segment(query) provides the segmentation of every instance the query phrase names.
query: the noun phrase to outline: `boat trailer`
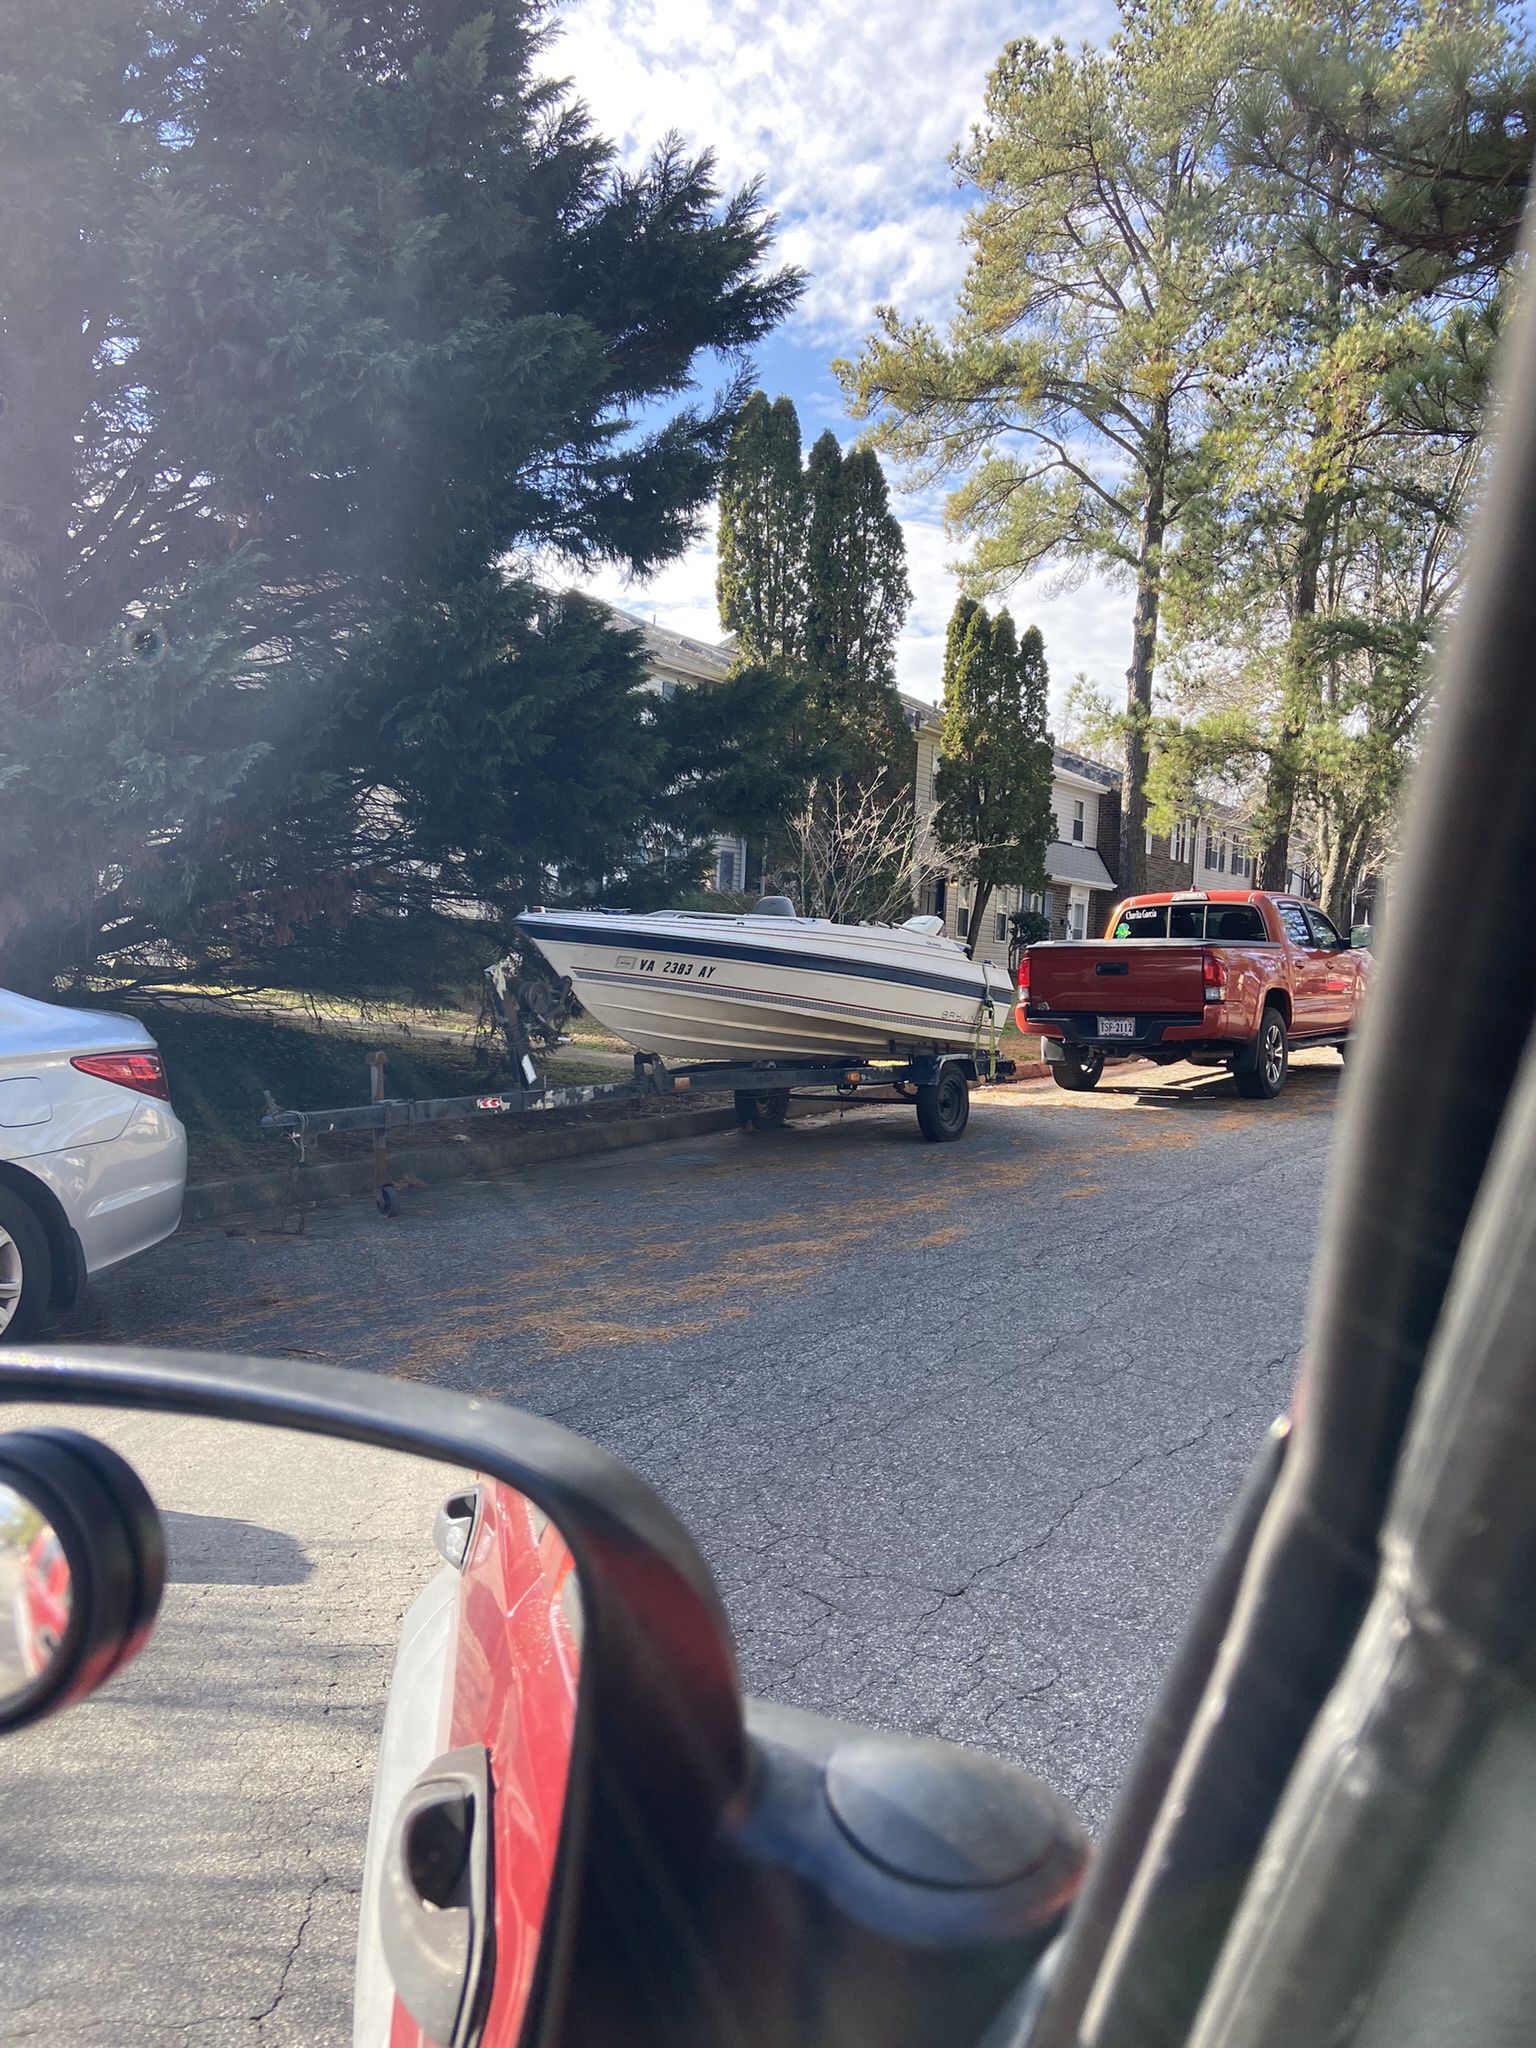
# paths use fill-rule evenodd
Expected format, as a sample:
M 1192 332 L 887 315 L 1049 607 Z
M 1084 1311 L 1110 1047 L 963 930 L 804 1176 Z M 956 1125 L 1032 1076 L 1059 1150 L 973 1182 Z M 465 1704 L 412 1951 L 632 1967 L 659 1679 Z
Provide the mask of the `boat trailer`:
M 399 1199 L 388 1165 L 389 1134 L 428 1124 L 520 1116 L 688 1093 L 731 1093 L 741 1126 L 764 1131 L 783 1124 L 793 1097 L 849 1101 L 863 1089 L 891 1089 L 899 1098 L 914 1101 L 921 1134 L 932 1143 L 960 1139 L 969 1121 L 969 1084 L 1011 1079 L 1015 1065 L 990 1049 L 955 1051 L 893 1051 L 889 1058 L 758 1062 L 701 1062 L 669 1067 L 654 1055 L 635 1052 L 632 1072 L 612 1082 L 563 1086 L 542 1080 L 535 1058 L 536 1033 L 553 1049 L 556 1017 L 535 997 L 530 1011 L 526 990 L 515 989 L 498 969 L 488 975 L 491 1009 L 505 1037 L 516 1081 L 510 1086 L 452 1098 L 392 1098 L 385 1093 L 386 1053 L 367 1053 L 371 1099 L 367 1104 L 320 1110 L 283 1110 L 268 1093 L 261 1128 L 288 1136 L 295 1146 L 297 1170 L 305 1164 L 308 1140 L 331 1134 L 369 1132 L 373 1136 L 376 1204 L 383 1215 L 397 1214 Z

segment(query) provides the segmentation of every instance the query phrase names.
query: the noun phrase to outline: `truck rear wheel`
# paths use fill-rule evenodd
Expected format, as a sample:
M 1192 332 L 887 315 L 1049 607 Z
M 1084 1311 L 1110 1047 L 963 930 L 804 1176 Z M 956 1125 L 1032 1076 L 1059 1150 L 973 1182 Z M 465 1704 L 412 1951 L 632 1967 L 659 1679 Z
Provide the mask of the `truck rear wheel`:
M 1051 1077 L 1058 1087 L 1075 1092 L 1089 1091 L 1096 1086 L 1104 1071 L 1104 1053 L 1099 1047 L 1067 1048 L 1062 1060 L 1050 1062 Z
M 969 1116 L 969 1093 L 964 1075 L 957 1065 L 951 1064 L 942 1068 L 937 1082 L 918 1085 L 916 1100 L 918 1122 L 924 1138 L 932 1142 L 946 1142 L 958 1139 L 966 1128 Z
M 1285 1085 L 1288 1073 L 1288 1036 L 1283 1015 L 1277 1006 L 1270 1004 L 1264 1009 L 1258 1034 L 1251 1052 L 1252 1069 L 1239 1068 L 1233 1073 L 1238 1093 L 1248 1099 L 1270 1100 L 1278 1096 Z

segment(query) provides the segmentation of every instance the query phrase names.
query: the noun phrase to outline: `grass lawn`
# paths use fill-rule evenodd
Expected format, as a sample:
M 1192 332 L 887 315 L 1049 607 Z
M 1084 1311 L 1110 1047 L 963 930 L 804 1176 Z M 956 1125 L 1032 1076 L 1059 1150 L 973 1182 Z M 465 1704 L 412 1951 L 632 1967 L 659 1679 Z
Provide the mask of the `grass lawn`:
M 409 1043 L 380 1032 L 371 1045 L 364 1034 L 309 1020 L 296 1011 L 290 1020 L 251 1010 L 197 1006 L 152 1009 L 141 1013 L 165 1056 L 174 1106 L 187 1127 L 191 1152 L 190 1177 L 197 1180 L 281 1162 L 283 1139 L 259 1129 L 267 1089 L 282 1108 L 330 1108 L 367 1102 L 370 1076 L 362 1055 L 371 1048 L 387 1051 L 386 1090 L 391 1095 L 451 1096 L 486 1088 L 499 1071 L 471 1051 L 447 1041 Z
M 1035 1062 L 1041 1058 L 1039 1036 L 1035 1033 L 1020 1033 L 1011 1011 L 1002 1035 L 1000 1050 L 1002 1056 L 1020 1062 Z

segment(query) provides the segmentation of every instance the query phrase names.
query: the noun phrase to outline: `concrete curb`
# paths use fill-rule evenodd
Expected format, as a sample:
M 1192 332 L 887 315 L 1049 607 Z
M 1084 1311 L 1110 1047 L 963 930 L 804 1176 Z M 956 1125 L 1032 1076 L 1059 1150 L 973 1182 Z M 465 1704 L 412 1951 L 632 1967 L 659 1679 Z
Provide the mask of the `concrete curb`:
M 536 1130 L 509 1131 L 499 1138 L 467 1138 L 461 1143 L 430 1147 L 395 1145 L 390 1148 L 390 1172 L 397 1187 L 410 1182 L 428 1185 L 472 1178 L 545 1162 L 579 1157 L 672 1139 L 695 1137 L 737 1127 L 734 1105 Z M 182 1215 L 183 1228 L 263 1215 L 294 1213 L 300 1201 L 306 1210 L 323 1202 L 374 1195 L 373 1160 L 366 1158 L 307 1165 L 297 1179 L 291 1166 L 188 1185 Z

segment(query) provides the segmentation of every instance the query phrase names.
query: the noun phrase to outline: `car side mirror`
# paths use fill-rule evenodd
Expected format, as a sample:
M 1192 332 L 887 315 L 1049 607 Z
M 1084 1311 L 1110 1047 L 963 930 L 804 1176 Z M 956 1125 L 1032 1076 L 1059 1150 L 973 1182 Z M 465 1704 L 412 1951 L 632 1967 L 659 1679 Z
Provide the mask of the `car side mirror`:
M 383 1729 L 362 1876 L 355 2042 L 362 2048 L 570 2048 L 621 2040 L 630 2048 L 714 2048 L 724 2038 L 781 2048 L 912 2048 L 977 2042 L 1055 1937 L 1085 1872 L 1087 1838 L 1064 1800 L 1019 1768 L 939 1742 L 885 1734 L 742 1698 L 724 1605 L 693 1540 L 638 1476 L 598 1447 L 534 1416 L 437 1388 L 314 1364 L 97 1351 L 0 1354 L 0 1400 L 133 1411 L 123 1430 L 169 1415 L 268 1426 L 276 1444 L 339 1438 L 338 1459 L 370 1445 L 449 1467 L 434 1538 L 411 1526 L 435 1578 L 407 1614 L 400 1638 L 456 1643 L 477 1720 L 431 1695 L 425 1752 L 398 1755 Z M 221 1638 L 225 1662 L 280 1672 L 285 1658 L 235 1624 Z M 110 1703 L 67 1740 L 109 1769 L 118 1754 Z M 551 1720 L 534 1676 L 551 1654 L 580 1674 Z M 354 1530 L 343 1525 L 326 1552 L 367 1558 Z M 147 1849 L 176 1822 L 162 1802 L 149 1810 Z M 329 1533 L 344 1495 L 321 1482 L 303 1497 L 324 1500 Z M 399 1663 L 387 1687 L 390 1717 L 410 1687 Z M 516 1769 L 496 1745 L 502 1725 L 519 1735 Z M 242 1789 L 263 1779 L 233 1742 Z M 517 1636 L 541 1608 L 562 1625 Z M 211 1805 L 201 1785 L 195 1815 L 206 1844 Z M 385 1999 L 363 1997 L 368 1972 L 384 1973 Z M 501 1682 L 503 1705 L 486 1721 L 485 1688 Z M 199 1466 L 216 1489 L 230 1453 Z M 60 1843 L 49 1838 L 48 1883 L 56 1882 Z M 174 1763 L 182 1777 L 198 1760 L 179 1746 Z M 446 1580 L 450 1605 L 421 1605 Z M 158 1641 L 134 1669 L 148 1680 Z

